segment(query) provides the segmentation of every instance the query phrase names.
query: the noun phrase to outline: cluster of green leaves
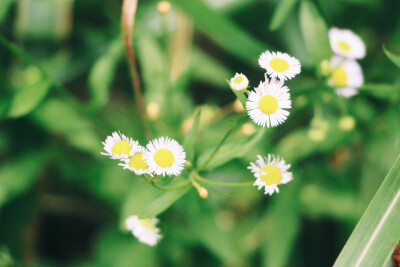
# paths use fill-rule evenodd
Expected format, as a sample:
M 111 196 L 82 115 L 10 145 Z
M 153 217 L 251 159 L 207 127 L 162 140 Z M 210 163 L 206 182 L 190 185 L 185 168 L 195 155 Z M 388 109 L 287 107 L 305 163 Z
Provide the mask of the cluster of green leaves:
M 282 187 L 279 194 L 268 197 L 254 187 L 226 188 L 204 183 L 209 191 L 209 199 L 201 199 L 190 186 L 166 191 L 154 187 L 100 155 L 102 140 L 116 129 L 146 144 L 146 139 L 137 114 L 120 33 L 120 3 L 113 1 L 26 0 L 20 2 L 5 0 L 0 2 L 0 160 L 0 266 L 27 265 L 31 262 L 50 267 L 65 261 L 72 266 L 221 266 L 288 266 L 295 262 L 299 266 L 319 266 L 332 265 L 364 211 L 369 206 L 336 263 L 337 266 L 379 266 L 388 261 L 395 243 L 399 241 L 399 160 L 391 167 L 400 152 L 399 100 L 400 96 L 399 61 L 399 23 L 394 0 L 320 1 L 294 0 L 271 1 L 241 0 L 225 2 L 173 0 L 171 13 L 160 15 L 157 11 L 157 1 L 140 1 L 136 17 L 133 42 L 143 83 L 145 103 L 157 102 L 160 107 L 159 117 L 149 121 L 155 136 L 170 136 L 183 144 L 189 160 L 202 169 L 201 174 L 214 183 L 255 181 L 247 167 L 258 155 L 278 154 L 291 164 L 294 181 Z M 236 98 L 224 81 L 240 71 L 249 78 L 252 87 L 264 78 L 257 64 L 259 54 L 268 49 L 290 53 L 302 62 L 303 72 L 289 83 L 294 108 L 285 124 L 272 129 L 255 128 L 255 132 L 250 134 L 234 122 L 242 116 L 230 105 Z M 340 98 L 318 78 L 319 63 L 331 55 L 327 33 L 330 26 L 349 28 L 361 36 L 367 44 L 367 58 L 361 62 L 366 82 L 359 95 L 349 99 Z M 160 215 L 163 240 L 154 248 L 145 247 L 124 230 L 124 220 L 130 214 L 145 216 Z M 184 175 L 175 179 L 163 178 L 159 185 L 172 187 L 188 178 Z M 206 161 L 229 130 L 231 135 L 210 162 Z M 356 122 L 355 128 L 343 128 L 343 116 L 352 116 Z M 385 13 L 386 22 L 374 19 Z M 365 14 L 353 21 L 354 12 Z M 392 168 L 378 192 L 379 187 L 390 167 Z

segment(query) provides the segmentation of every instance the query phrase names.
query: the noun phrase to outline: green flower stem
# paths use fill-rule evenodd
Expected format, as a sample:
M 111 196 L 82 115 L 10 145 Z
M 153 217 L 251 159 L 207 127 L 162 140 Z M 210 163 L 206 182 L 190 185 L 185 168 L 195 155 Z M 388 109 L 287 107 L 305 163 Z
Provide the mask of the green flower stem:
M 244 113 L 230 128 L 224 136 L 220 142 L 208 158 L 200 167 L 199 170 L 203 170 L 210 162 L 218 152 L 219 151 L 221 147 L 225 142 L 233 131 L 237 129 L 244 121 L 247 117 L 247 113 Z
M 202 183 L 207 184 L 218 186 L 227 187 L 242 187 L 251 186 L 255 183 L 253 182 L 247 182 L 237 183 L 233 183 L 217 182 L 211 181 L 202 177 L 198 174 L 196 173 L 193 177 L 197 180 Z
M 30 55 L 8 40 L 0 33 L 0 44 L 17 56 L 24 62 L 29 65 L 33 65 L 38 68 L 38 69 L 42 74 L 44 78 L 50 81 L 59 94 L 70 106 L 84 114 L 92 120 L 99 127 L 103 129 L 107 129 L 107 131 L 112 131 L 112 128 L 96 116 L 92 115 L 85 109 L 82 106 L 77 99 L 69 93 L 68 89 L 67 89 L 47 73 L 47 71 L 42 68 Z
M 189 185 L 190 181 L 189 180 L 185 180 L 185 181 L 175 185 L 169 186 L 165 186 L 157 185 L 153 180 L 151 183 L 153 186 L 159 189 L 166 190 L 173 190 L 181 188 Z

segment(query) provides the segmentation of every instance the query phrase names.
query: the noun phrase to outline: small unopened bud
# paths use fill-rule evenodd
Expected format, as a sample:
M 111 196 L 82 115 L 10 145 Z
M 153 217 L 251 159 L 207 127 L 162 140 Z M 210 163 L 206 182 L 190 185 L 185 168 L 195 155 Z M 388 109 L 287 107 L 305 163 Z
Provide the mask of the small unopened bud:
M 245 112 L 245 107 L 244 109 L 243 105 L 239 99 L 237 99 L 233 102 L 232 106 L 234 111 L 239 112 L 237 113 L 241 113 Z
M 323 76 L 327 76 L 331 74 L 332 70 L 331 65 L 330 67 L 330 62 L 327 60 L 323 60 L 320 65 L 320 71 Z
M 164 14 L 168 13 L 171 9 L 171 5 L 169 1 L 160 1 L 157 6 L 157 9 L 159 13 L 164 15 Z
M 244 123 L 240 130 L 241 133 L 245 135 L 249 135 L 255 132 L 256 130 L 255 126 L 251 123 L 247 122 L 248 123 Z
M 208 196 L 208 191 L 207 189 L 203 187 L 200 187 L 197 189 L 200 197 L 204 199 L 206 199 Z
M 350 131 L 354 129 L 356 123 L 354 117 L 350 116 L 343 116 L 339 121 L 339 128 L 344 131 Z
M 149 118 L 153 120 L 157 119 L 159 116 L 160 111 L 160 107 L 158 103 L 154 102 L 149 102 L 147 106 L 146 107 L 146 111 Z

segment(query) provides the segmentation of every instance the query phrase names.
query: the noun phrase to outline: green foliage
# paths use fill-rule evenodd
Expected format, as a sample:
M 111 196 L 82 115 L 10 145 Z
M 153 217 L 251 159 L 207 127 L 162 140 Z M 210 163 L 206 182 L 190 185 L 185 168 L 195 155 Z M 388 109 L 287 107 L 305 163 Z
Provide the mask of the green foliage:
M 298 0 L 281 0 L 283 1 L 279 1 L 275 10 L 269 26 L 270 30 L 274 31 L 280 28 L 283 23 L 287 20 L 290 13 L 293 9 Z
M 390 258 L 397 243 L 400 239 L 400 207 L 400 156 L 399 156 L 372 200 L 356 227 L 338 258 L 334 266 L 383 266 Z
M 387 49 L 384 45 L 383 47 L 383 50 L 387 57 L 398 67 L 400 67 L 400 55 L 396 55 L 388 50 Z

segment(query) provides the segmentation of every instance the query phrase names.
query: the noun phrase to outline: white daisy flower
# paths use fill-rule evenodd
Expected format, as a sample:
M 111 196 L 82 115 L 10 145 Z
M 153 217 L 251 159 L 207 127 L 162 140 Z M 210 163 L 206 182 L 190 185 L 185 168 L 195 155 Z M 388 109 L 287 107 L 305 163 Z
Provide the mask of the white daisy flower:
M 249 115 L 254 122 L 259 125 L 263 127 L 267 126 L 268 127 L 274 127 L 284 122 L 289 114 L 289 113 L 286 109 L 291 108 L 291 103 L 289 91 L 288 87 L 283 85 L 283 80 L 280 81 L 273 79 L 270 81 L 260 82 L 259 86 L 255 90 L 250 92 L 249 96 L 246 103 L 246 108 Z
M 281 80 L 286 80 L 291 79 L 301 72 L 301 65 L 299 60 L 285 53 L 278 52 L 274 52 L 266 51 L 259 56 L 258 62 L 260 67 L 266 69 L 268 76 L 269 74 L 272 78 L 276 77 Z
M 143 147 L 139 145 L 133 147 L 128 156 L 128 158 L 124 159 L 122 159 L 123 163 L 118 164 L 124 168 L 124 169 L 128 169 L 132 171 L 137 175 L 148 174 L 150 174 L 148 165 L 144 159 L 144 154 L 148 153 L 148 151 Z
M 340 95 L 347 97 L 357 94 L 356 88 L 362 86 L 364 82 L 364 79 L 361 67 L 355 60 L 349 59 L 345 59 L 341 57 L 337 56 L 333 56 L 330 62 L 331 69 L 333 70 L 328 80 L 328 84 L 336 88 L 336 92 Z
M 359 59 L 363 58 L 365 56 L 366 52 L 365 44 L 364 43 L 359 36 L 355 34 L 351 31 L 346 29 L 331 28 L 329 31 L 329 38 L 331 47 L 334 52 L 339 55 L 346 57 L 346 58 Z
M 258 187 L 259 191 L 263 187 L 265 187 L 265 194 L 271 195 L 275 192 L 279 193 L 278 185 L 287 183 L 293 179 L 291 172 L 287 172 L 290 167 L 290 164 L 285 164 L 285 161 L 280 159 L 279 157 L 275 157 L 274 155 L 268 154 L 268 156 L 264 158 L 258 154 L 256 163 L 251 162 L 249 168 L 256 178 L 254 185 Z
M 158 219 L 155 218 L 139 219 L 139 217 L 134 215 L 129 217 L 125 220 L 125 222 L 126 228 L 131 231 L 134 236 L 141 242 L 151 246 L 154 246 L 160 240 L 162 236 L 158 233 L 160 233 L 160 229 L 156 227 L 157 222 L 158 224 Z
M 112 135 L 107 137 L 105 141 L 101 143 L 104 145 L 104 151 L 105 149 L 106 153 L 102 152 L 101 154 L 103 155 L 110 156 L 110 158 L 115 159 L 123 159 L 127 158 L 132 148 L 139 145 L 139 143 L 131 138 L 129 138 L 119 132 L 113 132 Z
M 186 155 L 184 151 L 182 146 L 176 141 L 167 137 L 161 137 L 148 143 L 147 146 L 149 153 L 144 154 L 144 158 L 149 167 L 149 170 L 157 175 L 174 175 L 176 176 L 180 174 L 184 167 L 186 161 L 185 158 Z
M 246 90 L 249 84 L 249 82 L 246 76 L 245 75 L 236 73 L 234 77 L 230 79 L 230 86 L 233 90 L 238 91 L 242 91 Z

